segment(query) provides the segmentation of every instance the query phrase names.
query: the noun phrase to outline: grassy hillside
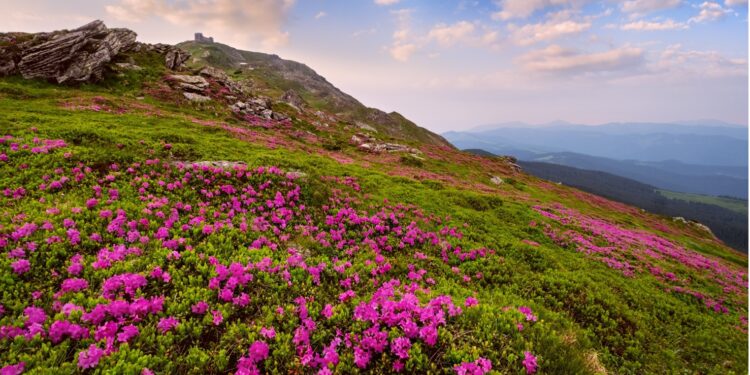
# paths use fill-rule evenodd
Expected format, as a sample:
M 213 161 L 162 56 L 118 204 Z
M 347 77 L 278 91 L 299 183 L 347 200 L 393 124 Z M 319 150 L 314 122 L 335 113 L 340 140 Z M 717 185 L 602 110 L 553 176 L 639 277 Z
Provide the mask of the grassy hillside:
M 0 190 L 0 252 L 0 366 L 30 373 L 361 373 L 499 373 L 522 374 L 667 373 L 740 374 L 747 373 L 747 259 L 691 225 L 667 221 L 643 211 L 523 174 L 503 159 L 479 157 L 443 146 L 412 141 L 422 155 L 363 152 L 347 142 L 357 129 L 343 123 L 325 127 L 304 116 L 257 126 L 237 119 L 215 103 L 190 104 L 163 84 L 164 71 L 155 55 L 132 55 L 142 70 L 113 75 L 103 83 L 73 89 L 13 77 L 0 79 Z

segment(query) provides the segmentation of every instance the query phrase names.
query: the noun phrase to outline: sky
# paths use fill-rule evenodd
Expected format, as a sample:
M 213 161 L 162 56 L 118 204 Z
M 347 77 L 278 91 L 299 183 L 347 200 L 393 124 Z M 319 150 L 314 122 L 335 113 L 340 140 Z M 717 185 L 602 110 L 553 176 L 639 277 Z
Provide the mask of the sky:
M 590 125 L 609 122 L 667 122 L 708 119 L 748 125 L 748 0 L 475 0 L 139 0 L 0 0 L 0 31 L 45 31 L 75 27 L 100 18 L 110 27 L 126 27 L 138 32 L 140 41 L 174 43 L 190 39 L 196 31 L 236 48 L 271 53 L 307 64 L 343 91 L 352 95 L 367 106 L 399 112 L 424 127 L 439 132 L 468 129 L 480 125 L 518 121 L 540 124 L 559 120 Z

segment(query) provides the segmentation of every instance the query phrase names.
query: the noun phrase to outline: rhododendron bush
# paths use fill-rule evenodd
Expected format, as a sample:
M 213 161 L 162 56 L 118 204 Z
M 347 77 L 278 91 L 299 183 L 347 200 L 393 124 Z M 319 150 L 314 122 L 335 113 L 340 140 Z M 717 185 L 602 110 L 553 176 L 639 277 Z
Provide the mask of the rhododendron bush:
M 152 158 L 129 164 L 89 165 L 76 159 L 63 140 L 28 139 L 5 136 L 0 143 L 4 171 L 18 168 L 18 176 L 4 180 L 0 240 L 3 293 L 0 320 L 0 350 L 4 373 L 17 373 L 33 368 L 60 373 L 110 368 L 116 372 L 233 372 L 244 374 L 278 371 L 332 373 L 380 369 L 385 371 L 483 373 L 494 369 L 531 369 L 522 352 L 534 346 L 529 337 L 545 330 L 528 307 L 499 309 L 484 308 L 480 299 L 462 292 L 447 295 L 432 289 L 439 283 L 468 284 L 482 279 L 481 273 L 464 271 L 469 264 L 492 258 L 497 263 L 497 252 L 465 240 L 458 224 L 426 213 L 415 206 L 398 204 L 365 205 L 357 179 L 328 176 L 319 180 L 334 186 L 322 204 L 310 206 L 312 193 L 296 175 L 274 167 L 245 167 L 223 168 Z M 483 335 L 466 334 L 482 321 L 491 321 L 497 329 Z M 484 336 L 487 351 L 476 346 L 476 339 Z M 525 330 L 515 329 L 523 321 Z

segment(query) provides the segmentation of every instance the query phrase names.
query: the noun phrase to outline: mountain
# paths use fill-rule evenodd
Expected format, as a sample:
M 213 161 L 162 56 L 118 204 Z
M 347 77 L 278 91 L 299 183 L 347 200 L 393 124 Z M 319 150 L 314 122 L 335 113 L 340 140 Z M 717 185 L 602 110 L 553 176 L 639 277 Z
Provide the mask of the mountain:
M 746 167 L 748 158 L 748 145 L 747 128 L 735 127 L 682 125 L 670 124 L 617 123 L 595 126 L 561 124 L 526 126 L 517 123 L 503 126 L 485 126 L 471 131 L 459 132 L 448 132 L 443 135 L 457 147 L 462 149 L 481 148 L 497 154 L 526 153 L 546 153 L 569 152 L 619 160 L 660 161 L 674 160 L 687 164 L 710 166 L 716 165 Z M 519 154 L 519 158 L 525 158 Z
M 526 161 L 534 161 L 561 165 L 583 169 L 606 172 L 631 179 L 663 189 L 674 191 L 717 196 L 729 196 L 747 199 L 748 195 L 747 167 L 694 165 L 673 161 L 654 162 L 629 160 L 616 160 L 567 152 L 544 154 L 525 154 L 520 158 Z
M 198 47 L 138 43 L 133 30 L 111 29 L 99 21 L 80 28 L 49 33 L 0 33 L 0 344 L 0 373 L 226 374 L 283 373 L 499 373 L 578 374 L 747 373 L 747 255 L 730 248 L 699 223 L 678 221 L 526 174 L 509 158 L 476 156 L 447 146 L 417 127 L 390 128 L 397 115 L 368 123 L 356 104 L 298 65 L 253 63 L 244 68 L 211 61 L 213 43 Z
M 386 113 L 377 109 L 367 107 L 354 98 L 338 89 L 306 65 L 293 61 L 283 59 L 276 55 L 239 50 L 220 43 L 209 43 L 186 41 L 176 46 L 191 53 L 191 59 L 187 61 L 189 66 L 209 65 L 232 71 L 234 77 L 240 79 L 250 79 L 256 92 L 278 100 L 291 90 L 301 97 L 304 103 L 313 109 L 335 114 L 339 119 L 365 129 L 374 129 L 391 137 L 416 140 L 437 145 L 452 147 L 444 138 L 423 128 L 418 126 L 397 112 Z

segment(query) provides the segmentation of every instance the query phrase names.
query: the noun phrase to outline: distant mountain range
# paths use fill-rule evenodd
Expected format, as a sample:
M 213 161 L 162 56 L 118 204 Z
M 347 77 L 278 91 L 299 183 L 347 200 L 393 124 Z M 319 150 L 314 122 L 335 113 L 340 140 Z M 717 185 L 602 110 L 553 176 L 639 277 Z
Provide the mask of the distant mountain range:
M 531 160 L 543 154 L 567 152 L 619 160 L 629 160 L 655 162 L 674 161 L 689 165 L 746 167 L 748 158 L 748 131 L 746 127 L 709 122 L 708 125 L 653 123 L 614 123 L 592 126 L 557 122 L 549 124 L 535 125 L 520 123 L 511 123 L 481 126 L 468 131 L 443 133 L 443 136 L 460 149 L 483 149 L 499 155 L 513 155 L 522 160 Z
M 720 196 L 728 196 L 748 199 L 748 131 L 746 127 L 704 119 L 706 125 L 696 125 L 694 121 L 683 124 L 655 123 L 613 123 L 594 126 L 572 124 L 561 122 L 538 125 L 532 125 L 518 122 L 483 126 L 462 132 L 448 132 L 443 135 L 459 149 L 480 149 L 496 155 L 512 155 L 520 160 L 550 163 L 588 170 L 605 172 L 628 178 L 663 189 L 680 192 Z

